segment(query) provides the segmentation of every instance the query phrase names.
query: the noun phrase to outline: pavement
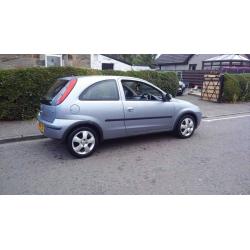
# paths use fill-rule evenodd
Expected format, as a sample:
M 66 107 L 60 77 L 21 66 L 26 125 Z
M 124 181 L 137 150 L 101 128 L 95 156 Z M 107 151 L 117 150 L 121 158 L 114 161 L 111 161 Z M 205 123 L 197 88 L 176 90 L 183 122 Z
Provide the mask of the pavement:
M 239 115 L 208 119 L 204 119 L 200 126 L 191 138 L 183 140 L 166 133 L 113 140 L 104 142 L 91 157 L 84 159 L 76 159 L 69 154 L 64 144 L 49 139 L 15 142 L 0 145 L 0 194 L 4 195 L 11 194 L 99 194 L 128 194 L 140 194 L 144 195 L 155 194 L 250 194 L 250 115 Z
M 34 118 L 34 120 L 24 121 L 0 121 L 0 144 L 8 142 L 27 140 L 39 139 L 43 138 L 43 137 L 37 128 L 37 122 Z M 239 114 L 250 113 L 250 102 L 244 103 L 231 104 L 225 103 L 215 103 L 201 100 L 199 97 L 190 95 L 183 95 L 176 98 L 189 101 L 195 104 L 201 108 L 204 117 L 210 117 L 227 115 L 234 114 Z
M 38 139 L 43 137 L 39 131 L 37 127 L 37 122 L 34 118 L 34 120 L 22 121 L 0 121 L 0 144 L 2 143 L 18 141 L 22 140 L 37 139 Z

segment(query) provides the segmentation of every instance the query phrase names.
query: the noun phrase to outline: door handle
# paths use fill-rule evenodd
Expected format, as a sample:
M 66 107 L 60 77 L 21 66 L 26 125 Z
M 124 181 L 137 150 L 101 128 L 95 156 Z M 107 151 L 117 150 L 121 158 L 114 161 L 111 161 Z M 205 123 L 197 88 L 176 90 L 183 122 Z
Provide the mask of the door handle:
M 130 112 L 134 111 L 134 108 L 133 107 L 129 107 L 126 109 Z

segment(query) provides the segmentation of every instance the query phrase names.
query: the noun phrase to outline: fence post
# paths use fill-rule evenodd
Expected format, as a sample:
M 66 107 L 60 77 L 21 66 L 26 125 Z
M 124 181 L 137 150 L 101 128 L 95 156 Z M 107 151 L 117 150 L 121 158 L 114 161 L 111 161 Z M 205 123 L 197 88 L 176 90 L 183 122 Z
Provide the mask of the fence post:
M 222 101 L 222 97 L 224 89 L 224 74 L 221 74 L 219 79 L 220 81 L 220 86 L 219 95 L 218 102 L 221 103 Z

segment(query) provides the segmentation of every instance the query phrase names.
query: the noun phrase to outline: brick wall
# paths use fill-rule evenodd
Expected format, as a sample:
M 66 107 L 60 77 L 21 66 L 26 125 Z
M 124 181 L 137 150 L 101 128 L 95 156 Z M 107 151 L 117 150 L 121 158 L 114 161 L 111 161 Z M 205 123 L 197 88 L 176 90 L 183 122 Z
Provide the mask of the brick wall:
M 70 64 L 71 64 L 71 66 L 75 67 L 86 68 L 90 68 L 90 55 L 88 54 L 74 54 L 72 55 L 68 55 L 68 59 Z
M 44 67 L 45 65 L 45 55 L 43 54 L 0 54 L 0 69 L 24 68 L 27 67 Z M 70 55 L 66 54 L 67 55 L 63 55 L 64 65 L 66 66 L 70 66 L 84 68 L 90 68 L 90 55 L 86 54 L 74 54 Z
M 36 55 L 26 54 L 0 54 L 0 69 L 5 69 L 18 68 L 29 67 L 33 67 L 38 66 L 40 62 L 39 63 L 40 59 Z

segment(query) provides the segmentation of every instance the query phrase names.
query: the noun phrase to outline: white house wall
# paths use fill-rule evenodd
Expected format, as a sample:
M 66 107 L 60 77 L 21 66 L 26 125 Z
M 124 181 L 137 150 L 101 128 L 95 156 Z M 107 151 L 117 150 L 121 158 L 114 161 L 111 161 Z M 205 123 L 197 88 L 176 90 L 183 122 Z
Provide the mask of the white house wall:
M 188 67 L 190 66 L 186 65 L 168 65 L 166 66 L 161 66 L 161 70 L 166 71 L 177 71 L 188 70 Z
M 132 66 L 121 62 L 110 58 L 99 54 L 91 54 L 91 67 L 92 69 L 96 69 L 101 70 L 102 68 L 102 63 L 113 63 L 114 65 L 114 70 L 129 71 L 132 69 Z
M 148 66 L 138 66 L 134 65 L 133 67 L 132 65 L 132 70 L 137 71 L 151 70 L 152 69 Z

